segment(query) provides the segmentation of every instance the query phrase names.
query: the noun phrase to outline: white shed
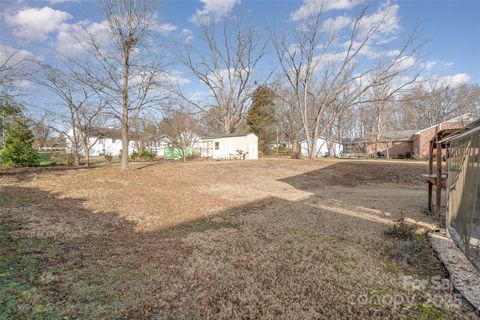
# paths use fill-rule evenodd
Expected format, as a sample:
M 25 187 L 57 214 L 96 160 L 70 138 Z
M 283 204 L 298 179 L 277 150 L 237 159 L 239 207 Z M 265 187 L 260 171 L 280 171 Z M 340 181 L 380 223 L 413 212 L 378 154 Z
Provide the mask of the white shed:
M 316 153 L 317 157 L 320 156 L 326 156 L 330 155 L 331 156 L 338 157 L 343 150 L 343 145 L 339 142 L 333 139 L 328 139 L 324 137 L 320 137 L 317 141 L 316 147 L 317 151 Z M 302 140 L 301 145 L 301 154 L 304 156 L 308 156 L 308 151 L 307 142 Z M 330 154 L 328 146 L 329 142 L 331 145 L 331 153 L 333 154 Z
M 201 143 L 201 157 L 209 157 L 213 159 L 246 159 L 250 160 L 254 159 L 258 159 L 258 137 L 252 133 L 247 134 L 233 134 L 202 138 Z

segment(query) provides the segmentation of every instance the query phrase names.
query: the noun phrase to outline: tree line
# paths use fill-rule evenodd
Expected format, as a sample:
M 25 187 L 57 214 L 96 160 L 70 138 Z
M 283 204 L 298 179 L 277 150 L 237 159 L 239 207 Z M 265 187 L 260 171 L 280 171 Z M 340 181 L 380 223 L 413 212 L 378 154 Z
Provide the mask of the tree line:
M 362 5 L 350 19 L 347 28 L 339 29 L 322 8 L 285 28 L 266 27 L 260 31 L 239 15 L 228 19 L 201 19 L 195 41 L 184 37 L 166 40 L 158 35 L 156 16 L 159 2 L 150 0 L 100 0 L 99 4 L 104 15 L 103 36 L 83 24 L 71 33 L 81 53 L 63 57 L 60 64 L 55 65 L 40 61 L 16 61 L 14 52 L 0 63 L 2 102 L 16 100 L 14 85 L 18 79 L 29 79 L 54 96 L 58 106 L 37 108 L 30 120 L 37 129 L 37 136 L 56 134 L 66 138 L 75 164 L 80 165 L 80 150 L 84 150 L 87 166 L 89 151 L 96 142 L 89 139 L 96 127 L 120 125 L 122 142 L 121 168 L 128 171 L 130 135 L 134 132 L 140 137 L 138 142 L 143 149 L 163 137 L 182 149 L 192 145 L 203 132 L 231 134 L 249 130 L 259 135 L 261 152 L 267 153 L 275 146 L 286 142 L 293 157 L 299 157 L 299 143 L 305 140 L 309 159 L 317 157 L 317 142 L 320 137 L 327 137 L 327 141 L 363 136 L 368 133 L 399 129 L 419 129 L 469 111 L 479 112 L 480 88 L 474 85 L 455 86 L 427 77 L 421 63 L 423 45 L 416 28 L 386 44 L 381 42 L 382 37 L 391 35 L 388 7 L 382 6 L 372 13 L 370 4 Z M 197 96 L 188 91 L 170 70 L 173 66 L 181 68 L 192 79 L 207 89 Z M 381 51 L 373 52 L 372 47 L 382 47 Z

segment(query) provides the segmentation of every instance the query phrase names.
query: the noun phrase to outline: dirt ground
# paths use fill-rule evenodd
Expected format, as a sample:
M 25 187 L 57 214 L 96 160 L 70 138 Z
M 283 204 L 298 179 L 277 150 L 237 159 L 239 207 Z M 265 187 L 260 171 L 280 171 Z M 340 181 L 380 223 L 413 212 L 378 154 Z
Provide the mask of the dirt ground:
M 354 319 L 358 318 L 441 319 L 477 318 L 471 308 L 449 292 L 445 271 L 433 255 L 434 268 L 411 267 L 390 258 L 387 252 L 396 241 L 386 237 L 384 231 L 397 219 L 405 217 L 429 228 L 435 228 L 435 221 L 424 214 L 426 207 L 426 188 L 419 175 L 427 169 L 423 162 L 405 161 L 318 160 L 263 159 L 256 161 L 212 161 L 133 163 L 128 174 L 122 173 L 116 164 L 76 170 L 30 170 L 0 175 L 0 318 L 38 318 L 213 319 Z

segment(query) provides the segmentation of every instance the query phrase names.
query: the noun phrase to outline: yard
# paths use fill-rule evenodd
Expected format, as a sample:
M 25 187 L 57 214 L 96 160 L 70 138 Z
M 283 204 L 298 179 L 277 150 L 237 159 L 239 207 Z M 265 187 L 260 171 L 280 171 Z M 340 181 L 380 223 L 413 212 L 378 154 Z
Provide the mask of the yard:
M 303 319 L 392 318 L 415 319 L 473 319 L 477 317 L 470 308 L 449 292 L 444 269 L 427 243 L 420 250 L 405 239 L 388 237 L 384 232 L 399 218 L 406 217 L 427 229 L 434 228 L 433 221 L 423 213 L 426 208 L 426 189 L 419 176 L 426 168 L 425 163 L 409 161 L 375 161 L 262 159 L 257 161 L 209 161 L 136 163 L 128 174 L 121 173 L 117 164 L 74 170 L 38 168 L 0 176 L 0 318 L 81 318 L 228 319 L 232 318 Z M 423 241 L 420 235 L 413 241 Z

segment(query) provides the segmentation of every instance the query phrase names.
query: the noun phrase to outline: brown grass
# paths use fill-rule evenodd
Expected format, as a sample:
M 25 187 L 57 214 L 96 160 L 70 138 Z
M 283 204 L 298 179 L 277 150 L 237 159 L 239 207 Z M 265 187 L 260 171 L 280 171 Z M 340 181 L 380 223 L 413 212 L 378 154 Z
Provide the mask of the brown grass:
M 427 280 L 434 276 L 445 277 L 440 273 L 425 274 L 413 268 L 406 268 L 386 254 L 390 240 L 383 233 L 395 220 L 403 216 L 429 224 L 435 223 L 421 214 L 425 206 L 425 189 L 418 176 L 426 167 L 418 162 L 360 161 L 309 161 L 268 159 L 256 161 L 135 164 L 127 175 L 113 165 L 84 170 L 56 171 L 24 171 L 1 176 L 0 209 L 1 236 L 0 289 L 0 299 L 5 305 L 0 314 L 12 317 L 123 318 L 204 318 L 208 319 L 229 318 L 323 318 L 420 318 L 424 317 L 475 318 L 474 313 L 445 290 L 436 291 L 428 286 L 420 290 L 404 283 Z M 428 299 L 434 294 L 446 297 L 447 305 L 431 306 Z M 386 298 L 398 296 L 406 300 L 395 304 Z

